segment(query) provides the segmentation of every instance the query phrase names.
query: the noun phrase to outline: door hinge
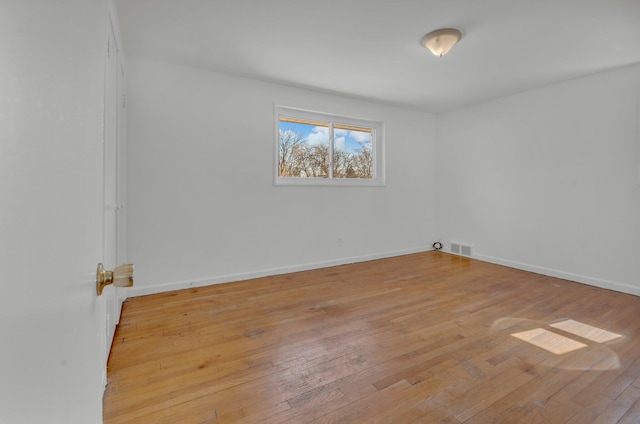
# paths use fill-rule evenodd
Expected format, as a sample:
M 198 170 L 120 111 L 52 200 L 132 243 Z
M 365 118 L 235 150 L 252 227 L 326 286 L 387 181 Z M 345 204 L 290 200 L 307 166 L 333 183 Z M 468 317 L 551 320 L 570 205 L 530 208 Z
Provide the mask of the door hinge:
M 124 93 L 122 96 L 122 107 L 125 108 L 126 108 L 126 96 Z

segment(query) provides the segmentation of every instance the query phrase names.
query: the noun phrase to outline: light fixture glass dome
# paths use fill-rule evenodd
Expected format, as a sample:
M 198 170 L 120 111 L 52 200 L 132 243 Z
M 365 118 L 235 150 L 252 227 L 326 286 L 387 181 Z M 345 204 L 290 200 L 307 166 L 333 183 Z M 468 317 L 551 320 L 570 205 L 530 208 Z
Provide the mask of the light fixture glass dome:
M 422 38 L 421 43 L 424 47 L 428 49 L 435 55 L 441 57 L 448 53 L 451 48 L 461 39 L 462 35 L 459 30 L 452 28 L 435 30 L 427 34 Z

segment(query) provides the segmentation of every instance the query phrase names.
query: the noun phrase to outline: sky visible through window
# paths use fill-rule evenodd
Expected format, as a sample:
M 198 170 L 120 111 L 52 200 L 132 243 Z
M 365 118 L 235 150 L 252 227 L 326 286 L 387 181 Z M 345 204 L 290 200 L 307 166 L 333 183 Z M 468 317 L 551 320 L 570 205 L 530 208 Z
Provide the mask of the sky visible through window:
M 361 151 L 363 147 L 369 149 L 371 148 L 372 138 L 372 133 L 368 132 L 342 129 L 337 124 L 334 133 L 335 138 L 334 145 L 334 149 L 341 150 L 356 154 Z M 311 125 L 291 122 L 281 122 L 279 124 L 281 132 L 291 131 L 301 135 L 306 144 L 311 145 L 328 144 L 328 138 L 329 130 L 328 126 Z
M 277 177 L 304 179 L 325 179 L 329 180 L 346 179 L 361 179 L 372 180 L 376 177 L 374 143 L 377 142 L 376 135 L 377 126 L 371 125 L 366 121 L 334 120 L 319 113 L 315 116 L 302 114 L 298 115 L 278 115 Z

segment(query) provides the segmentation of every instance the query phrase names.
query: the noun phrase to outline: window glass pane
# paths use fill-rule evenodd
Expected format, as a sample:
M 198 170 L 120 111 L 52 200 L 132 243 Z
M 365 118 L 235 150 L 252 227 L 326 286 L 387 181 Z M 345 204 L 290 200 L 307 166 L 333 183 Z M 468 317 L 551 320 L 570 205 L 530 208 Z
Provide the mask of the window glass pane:
M 274 185 L 308 186 L 385 186 L 384 160 L 384 122 L 367 119 L 342 116 L 309 110 L 292 108 L 275 105 L 275 114 Z
M 373 143 L 374 131 L 369 128 L 365 128 L 336 124 L 334 127 L 334 139 L 333 174 L 334 178 L 362 178 L 369 179 L 373 178 Z
M 314 178 L 329 178 L 329 123 L 283 117 L 279 117 L 279 161 L 278 176 L 285 177 Z

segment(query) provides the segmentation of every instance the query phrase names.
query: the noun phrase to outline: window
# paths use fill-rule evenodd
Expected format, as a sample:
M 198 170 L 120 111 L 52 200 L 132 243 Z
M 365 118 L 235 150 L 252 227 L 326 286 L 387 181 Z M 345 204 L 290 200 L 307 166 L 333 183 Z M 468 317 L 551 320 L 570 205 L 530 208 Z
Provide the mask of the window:
M 284 107 L 276 106 L 276 134 L 275 185 L 327 185 L 350 186 L 379 186 L 384 184 L 383 153 L 383 126 L 381 122 L 339 116 Z

